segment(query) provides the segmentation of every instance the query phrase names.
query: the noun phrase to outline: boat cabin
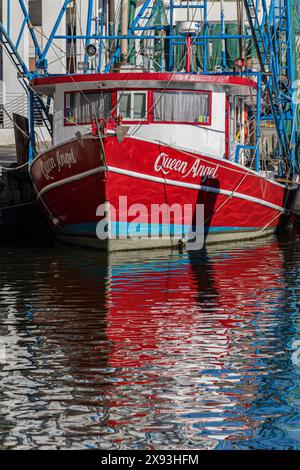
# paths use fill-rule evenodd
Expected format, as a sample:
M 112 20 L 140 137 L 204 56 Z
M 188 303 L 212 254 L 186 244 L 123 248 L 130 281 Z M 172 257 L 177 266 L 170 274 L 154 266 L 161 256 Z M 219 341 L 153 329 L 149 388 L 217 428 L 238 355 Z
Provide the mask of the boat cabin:
M 39 94 L 54 95 L 54 117 L 53 144 L 58 145 L 73 138 L 78 130 L 83 134 L 91 132 L 93 119 L 108 121 L 113 118 L 128 128 L 128 134 L 142 139 L 154 141 L 170 146 L 219 158 L 236 159 L 237 146 L 242 146 L 249 141 L 249 115 L 256 102 L 256 82 L 239 76 L 213 76 L 160 73 L 117 73 L 109 74 L 50 77 L 33 80 L 33 86 Z M 242 152 L 239 161 L 243 163 Z

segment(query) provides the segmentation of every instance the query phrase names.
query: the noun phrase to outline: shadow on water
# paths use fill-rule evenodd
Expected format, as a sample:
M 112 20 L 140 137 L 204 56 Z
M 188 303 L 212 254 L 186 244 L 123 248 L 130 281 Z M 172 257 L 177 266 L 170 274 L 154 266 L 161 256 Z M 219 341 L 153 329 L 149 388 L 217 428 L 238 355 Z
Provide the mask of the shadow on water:
M 65 448 L 196 449 L 300 448 L 299 425 L 299 364 L 297 352 L 299 346 L 299 278 L 300 260 L 299 233 L 294 232 L 288 236 L 213 248 L 201 253 L 183 253 L 160 251 L 149 253 L 121 253 L 109 256 L 61 247 L 54 250 L 2 250 L 0 274 L 0 334 L 6 345 L 6 362 L 0 365 L 1 388 L 0 445 L 5 448 Z

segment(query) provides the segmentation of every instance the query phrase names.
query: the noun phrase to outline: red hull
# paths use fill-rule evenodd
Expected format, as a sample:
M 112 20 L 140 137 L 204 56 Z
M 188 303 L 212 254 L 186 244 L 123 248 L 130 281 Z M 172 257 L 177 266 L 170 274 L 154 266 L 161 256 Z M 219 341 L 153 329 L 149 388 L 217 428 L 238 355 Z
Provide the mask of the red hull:
M 203 156 L 130 137 L 119 143 L 115 136 L 106 137 L 103 142 L 105 153 L 104 159 L 101 144 L 97 138 L 89 136 L 81 141 L 73 140 L 52 149 L 38 157 L 31 166 L 31 173 L 38 195 L 58 233 L 71 241 L 108 248 L 108 243 L 102 244 L 96 235 L 96 226 L 100 219 L 96 214 L 99 205 L 107 201 L 116 208 L 116 214 L 112 221 L 116 227 L 121 224 L 123 215 L 119 210 L 119 196 L 126 196 L 128 208 L 134 204 L 142 204 L 150 210 L 152 204 L 184 205 L 188 204 L 195 208 L 196 204 L 203 204 L 207 242 L 220 241 L 254 237 L 275 231 L 278 227 L 288 224 L 294 217 L 291 210 L 295 192 L 278 183 L 269 180 L 246 168 L 223 159 Z M 114 240 L 111 245 L 112 249 L 121 249 L 170 245 L 170 239 L 152 240 L 142 234 L 140 240 Z M 176 213 L 170 221 L 177 226 L 183 221 L 176 219 Z M 151 221 L 145 216 L 141 225 L 151 225 Z

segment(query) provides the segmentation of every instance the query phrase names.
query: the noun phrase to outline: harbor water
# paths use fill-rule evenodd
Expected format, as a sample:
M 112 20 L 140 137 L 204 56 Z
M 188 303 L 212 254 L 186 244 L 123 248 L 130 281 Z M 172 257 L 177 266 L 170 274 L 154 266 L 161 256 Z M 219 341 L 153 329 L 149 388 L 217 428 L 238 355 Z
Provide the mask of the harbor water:
M 300 233 L 295 230 L 281 236 L 262 239 L 257 241 L 211 247 L 201 254 L 163 251 L 120 253 L 109 256 L 59 245 L 51 248 L 33 248 L 0 247 L 0 449 L 300 449 Z

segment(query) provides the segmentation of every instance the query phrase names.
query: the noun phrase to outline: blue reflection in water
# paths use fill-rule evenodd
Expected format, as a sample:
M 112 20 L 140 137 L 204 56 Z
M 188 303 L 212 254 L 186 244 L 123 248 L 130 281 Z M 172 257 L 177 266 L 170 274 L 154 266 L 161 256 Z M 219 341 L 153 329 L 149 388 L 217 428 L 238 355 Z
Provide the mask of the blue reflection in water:
M 6 346 L 6 363 L 0 364 L 1 389 L 0 444 L 1 448 L 15 448 L 192 449 L 300 449 L 300 385 L 299 284 L 300 254 L 299 233 L 293 232 L 280 238 L 271 238 L 249 243 L 207 248 L 206 253 L 192 254 L 164 251 L 137 253 L 120 253 L 108 257 L 90 252 L 59 247 L 52 250 L 1 249 L 0 286 L 0 335 Z

